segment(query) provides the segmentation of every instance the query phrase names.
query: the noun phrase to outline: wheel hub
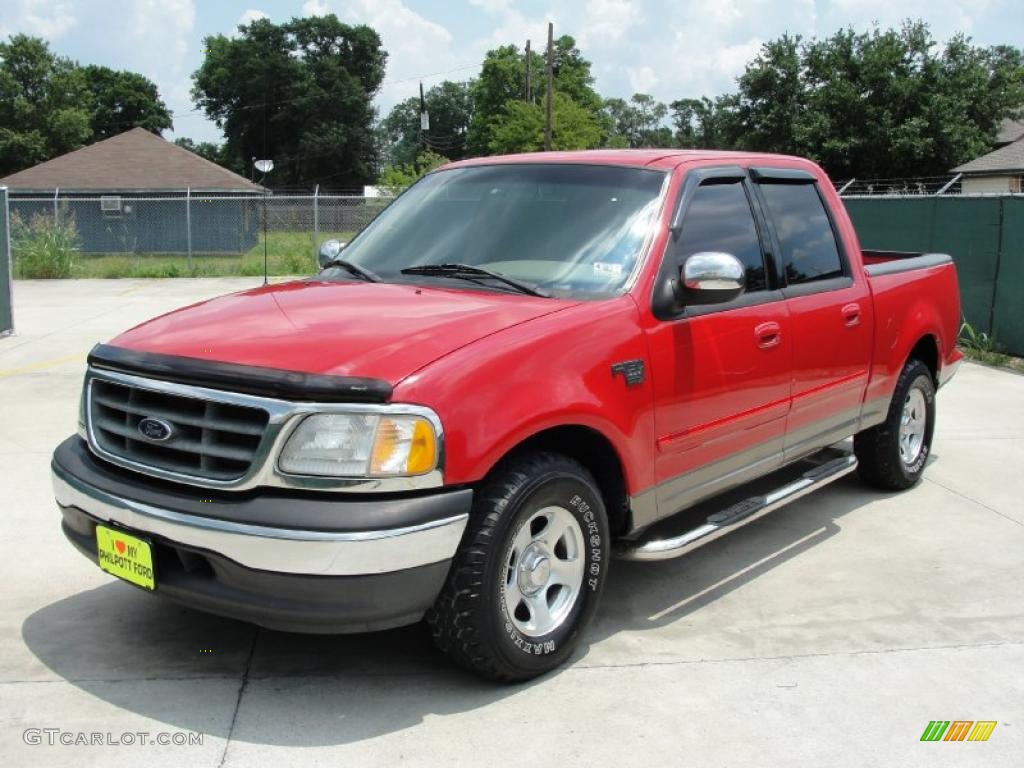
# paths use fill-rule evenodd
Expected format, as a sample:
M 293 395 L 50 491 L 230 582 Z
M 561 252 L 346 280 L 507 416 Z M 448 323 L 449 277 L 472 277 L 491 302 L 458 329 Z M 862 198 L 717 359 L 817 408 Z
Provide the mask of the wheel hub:
M 531 544 L 520 560 L 517 577 L 520 590 L 526 595 L 534 595 L 548 583 L 551 573 L 550 555 L 542 544 L 536 542 Z

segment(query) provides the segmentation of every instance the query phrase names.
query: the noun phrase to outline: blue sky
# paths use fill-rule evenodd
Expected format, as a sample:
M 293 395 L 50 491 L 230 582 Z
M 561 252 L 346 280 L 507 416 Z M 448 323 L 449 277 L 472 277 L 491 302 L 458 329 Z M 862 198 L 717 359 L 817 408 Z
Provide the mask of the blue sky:
M 343 0 L 0 0 L 0 38 L 19 31 L 48 38 L 56 51 L 79 61 L 138 71 L 155 81 L 174 115 L 174 134 L 202 140 L 219 140 L 219 130 L 194 109 L 189 96 L 191 74 L 201 61 L 202 39 L 207 34 L 232 34 L 238 22 L 264 15 L 278 22 L 295 16 L 333 12 L 349 23 L 368 23 L 380 32 L 390 56 L 387 77 L 377 102 L 382 111 L 417 91 L 420 76 L 428 87 L 444 78 L 461 79 L 473 76 L 486 49 L 508 42 L 542 44 L 548 19 L 554 22 L 556 34 L 573 34 L 593 66 L 600 93 L 626 97 L 639 90 L 665 101 L 687 96 L 716 95 L 732 88 L 734 79 L 763 42 L 786 32 L 824 36 L 847 24 L 862 30 L 876 22 L 888 27 L 907 17 L 926 19 L 940 41 L 961 30 L 981 44 L 1024 44 L 1024 2 L 1018 0 L 660 0 Z

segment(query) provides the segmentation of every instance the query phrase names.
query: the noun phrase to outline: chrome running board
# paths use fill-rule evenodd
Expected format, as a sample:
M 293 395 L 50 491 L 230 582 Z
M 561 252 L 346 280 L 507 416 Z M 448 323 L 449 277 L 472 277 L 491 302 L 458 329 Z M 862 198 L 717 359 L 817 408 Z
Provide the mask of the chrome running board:
M 857 458 L 851 454 L 845 454 L 837 458 L 829 460 L 810 469 L 797 479 L 765 494 L 747 498 L 707 517 L 704 523 L 677 536 L 666 538 L 632 542 L 623 542 L 616 554 L 621 559 L 637 561 L 655 561 L 676 558 L 743 526 L 854 471 L 857 466 Z

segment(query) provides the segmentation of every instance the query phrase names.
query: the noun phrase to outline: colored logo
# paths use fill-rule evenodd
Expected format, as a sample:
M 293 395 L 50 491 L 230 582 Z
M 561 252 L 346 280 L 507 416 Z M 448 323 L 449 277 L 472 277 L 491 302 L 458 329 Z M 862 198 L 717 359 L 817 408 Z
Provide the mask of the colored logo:
M 144 417 L 138 424 L 138 430 L 142 436 L 152 441 L 158 442 L 162 442 L 166 441 L 172 437 L 174 430 L 170 423 L 161 419 L 150 417 Z
M 987 741 L 998 723 L 994 721 L 930 721 L 920 739 L 922 741 Z

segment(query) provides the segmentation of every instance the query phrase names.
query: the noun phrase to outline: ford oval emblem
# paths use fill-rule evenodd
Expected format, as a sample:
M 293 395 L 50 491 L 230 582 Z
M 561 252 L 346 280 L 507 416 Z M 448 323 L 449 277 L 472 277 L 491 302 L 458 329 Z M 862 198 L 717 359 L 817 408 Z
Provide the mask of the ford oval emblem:
M 149 417 L 144 417 L 138 424 L 138 430 L 141 435 L 147 439 L 156 442 L 164 442 L 170 439 L 174 433 L 174 427 L 168 422 L 159 418 Z

